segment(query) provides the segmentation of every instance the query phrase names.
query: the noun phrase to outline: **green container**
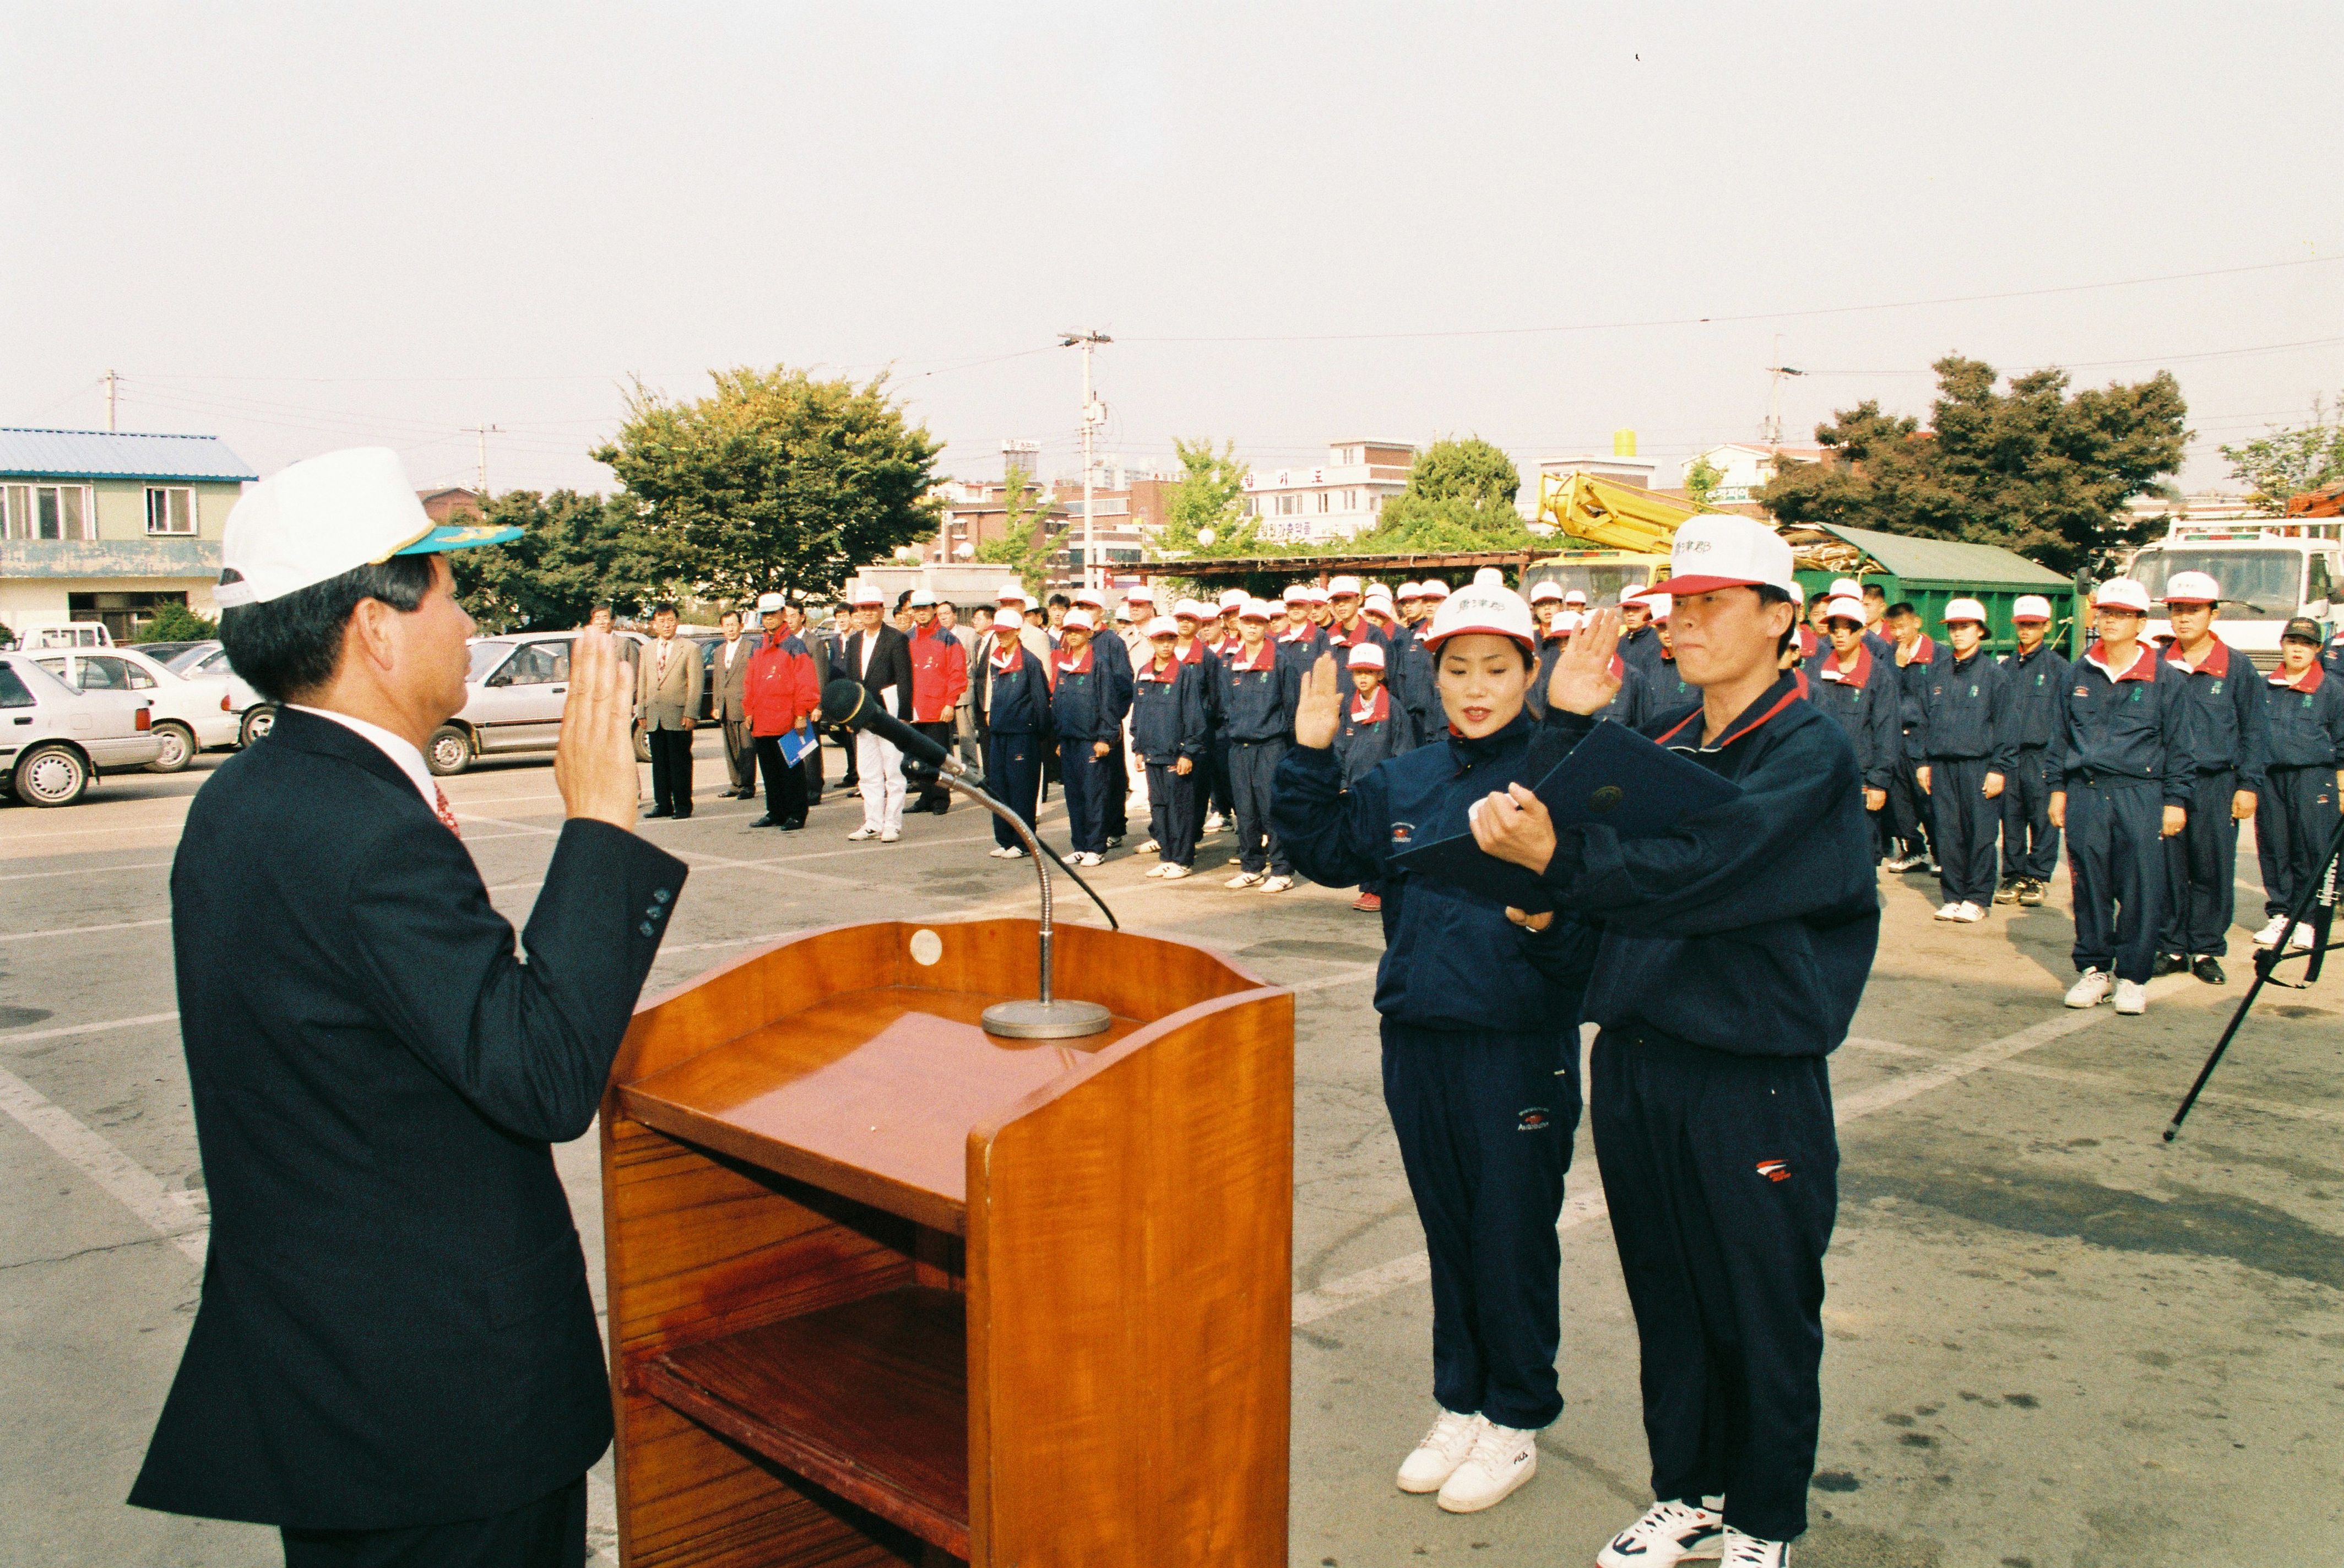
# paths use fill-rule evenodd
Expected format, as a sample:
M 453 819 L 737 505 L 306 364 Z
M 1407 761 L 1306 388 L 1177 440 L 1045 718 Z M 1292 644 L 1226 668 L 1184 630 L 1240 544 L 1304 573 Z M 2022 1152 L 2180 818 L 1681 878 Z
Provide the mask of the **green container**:
M 1945 642 L 1944 611 L 1952 599 L 1968 597 L 1979 601 L 1987 616 L 1987 648 L 1997 654 L 2015 651 L 2016 643 L 2010 614 L 2017 598 L 2031 593 L 2047 599 L 2053 614 L 2046 640 L 2074 657 L 2081 654 L 2087 634 L 2075 582 L 2000 547 L 1915 538 L 1832 526 L 1824 531 L 1864 551 L 1870 560 L 1858 577 L 1864 584 L 1880 583 L 1890 603 L 1911 602 L 1921 615 L 1925 632 L 1937 642 Z M 1802 570 L 1796 573 L 1804 594 L 1826 590 L 1842 572 Z

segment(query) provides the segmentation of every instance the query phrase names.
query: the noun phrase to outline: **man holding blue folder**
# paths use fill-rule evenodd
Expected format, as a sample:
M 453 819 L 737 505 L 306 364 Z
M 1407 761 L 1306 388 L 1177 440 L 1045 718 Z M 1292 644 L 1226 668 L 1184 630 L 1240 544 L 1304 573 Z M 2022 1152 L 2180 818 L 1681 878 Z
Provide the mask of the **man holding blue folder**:
M 1682 817 L 1669 833 L 1627 839 L 1598 820 L 1559 828 L 1542 801 L 1520 785 L 1476 803 L 1472 830 L 1484 852 L 1537 872 L 1559 908 L 1598 913 L 1603 929 L 1583 1014 L 1601 1026 L 1591 1060 L 1591 1116 L 1617 1247 L 1638 1326 L 1655 1504 L 1598 1553 L 1606 1568 L 1722 1554 L 1728 1568 L 1780 1568 L 1805 1521 L 1820 1416 L 1822 1260 L 1835 1219 L 1837 1150 L 1826 1057 L 1845 1036 L 1877 946 L 1879 907 L 1860 769 L 1847 735 L 1778 668 L 1801 602 L 1789 547 L 1763 523 L 1723 514 L 1689 520 L 1672 545 L 1672 651 L 1702 706 L 1644 723 L 1645 735 L 1738 785 L 1739 794 Z M 1609 610 L 1581 630 L 1552 673 L 1547 730 L 1567 747 L 1588 735 L 1619 685 L 1610 668 L 1620 625 Z

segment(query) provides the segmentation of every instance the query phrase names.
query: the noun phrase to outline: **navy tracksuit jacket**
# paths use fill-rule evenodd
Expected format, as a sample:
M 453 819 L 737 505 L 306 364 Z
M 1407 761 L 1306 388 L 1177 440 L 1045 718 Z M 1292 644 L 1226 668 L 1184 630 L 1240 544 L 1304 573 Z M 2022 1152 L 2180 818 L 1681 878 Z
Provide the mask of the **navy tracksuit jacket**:
M 2321 860 L 2339 825 L 2337 764 L 2344 759 L 2344 679 L 2315 663 L 2297 685 L 2281 671 L 2271 673 L 2264 683 L 2268 718 L 2266 787 L 2258 797 L 2256 818 L 2258 848 L 2268 916 L 2286 914 L 2320 869 Z
M 1413 628 L 1402 628 L 1387 643 L 1386 685 L 1399 711 L 1398 717 L 1409 727 L 1410 746 L 1429 744 L 1446 730 L 1446 720 L 1439 696 L 1435 660 Z
M 1663 652 L 1655 626 L 1648 622 L 1644 627 L 1622 635 L 1618 651 L 1625 662 L 1649 672 L 1662 661 Z
M 1111 740 L 1113 752 L 1106 761 L 1104 832 L 1109 839 L 1122 839 L 1127 829 L 1126 804 L 1130 788 L 1129 761 L 1122 729 L 1119 725 Z M 1128 693 L 1133 676 L 1132 657 L 1121 636 L 1105 623 L 1093 633 L 1091 642 L 1102 665 L 1112 667 Z
M 1581 1109 L 1577 1025 L 1594 934 L 1567 913 L 1536 935 L 1508 922 L 1501 909 L 1448 885 L 1409 877 L 1392 859 L 1422 838 L 1461 829 L 1469 804 L 1508 781 L 1541 777 L 1538 728 L 1521 713 L 1497 733 L 1473 741 L 1456 735 L 1386 760 L 1344 786 L 1343 767 L 1332 749 L 1291 748 L 1278 771 L 1274 813 L 1278 832 L 1303 875 L 1324 885 L 1380 887 L 1387 946 L 1377 977 L 1385 1095 L 1432 1262 L 1434 1396 L 1445 1409 L 1528 1430 L 1549 1425 L 1563 1408 L 1553 1367 L 1559 1344 L 1557 1220 Z
M 1056 678 L 1051 699 L 1052 727 L 1059 746 L 1061 779 L 1075 852 L 1103 854 L 1106 848 L 1107 797 L 1118 782 L 1111 776 L 1113 758 L 1096 755 L 1096 744 L 1115 744 L 1132 699 L 1127 675 L 1117 669 L 1095 638 L 1077 657 L 1060 651 L 1054 655 Z
M 2167 893 L 2160 946 L 2167 953 L 2219 956 L 2228 951 L 2228 933 L 2234 917 L 2238 824 L 2231 812 L 2236 791 L 2262 793 L 2268 745 L 2265 682 L 2247 658 L 2216 638 L 2202 666 L 2192 672 L 2171 645 L 2164 651 L 2167 663 L 2184 673 L 2195 774 L 2187 827 L 2165 845 Z
M 2111 675 L 2098 642 L 2070 668 L 2056 746 L 2066 795 L 2066 828 L 2076 928 L 2073 961 L 2078 972 L 2094 967 L 2143 984 L 2151 977 L 2167 897 L 2161 836 L 2163 806 L 2191 804 L 2197 780 L 2187 714 L 2187 676 L 2140 644 L 2131 664 Z
M 1175 661 L 1160 674 L 1152 657 L 1143 662 L 1135 673 L 1131 713 L 1133 746 L 1146 770 L 1151 812 L 1151 831 L 1162 860 L 1185 866 L 1193 865 L 1198 828 L 1197 789 L 1201 774 L 1209 764 L 1207 695 L 1201 664 Z M 1192 763 L 1192 772 L 1181 776 L 1174 764 L 1184 756 Z
M 1924 689 L 1924 731 L 1919 750 L 1931 770 L 1932 844 L 1941 865 L 1941 890 L 1945 902 L 1991 906 L 1996 885 L 1996 848 L 2001 813 L 2000 800 L 1984 795 L 1984 782 L 1988 774 L 2000 774 L 2006 784 L 2015 762 L 2015 735 L 2008 713 L 2010 688 L 2004 667 L 1981 646 L 1965 660 L 1948 644 L 1937 652 Z
M 1903 738 L 1894 784 L 1889 794 L 1890 824 L 1895 837 L 1903 841 L 1908 853 L 1935 848 L 1926 841 L 1931 814 L 1928 796 L 1918 787 L 1916 766 L 1925 759 L 1920 749 L 1923 743 L 1927 673 L 1936 656 L 1936 644 L 1924 633 L 1917 641 L 1911 663 L 1899 668 L 1893 642 L 1885 657 L 1888 668 L 1896 673 L 1900 701 L 1900 728 Z
M 1681 713 L 1688 707 L 1698 706 L 1704 701 L 1701 689 L 1682 680 L 1679 667 L 1672 655 L 1664 650 L 1653 659 L 1642 690 L 1642 708 L 1632 723 L 1640 728 L 1664 715 L 1672 717 Z
M 1280 658 L 1266 641 L 1252 659 L 1241 648 L 1223 661 L 1216 675 L 1242 872 L 1286 876 L 1292 871 L 1287 855 L 1270 827 L 1270 799 L 1275 772 L 1290 742 L 1301 673 L 1299 667 Z
M 2048 796 L 2058 785 L 2062 764 L 2056 747 L 2062 707 L 2069 684 L 2070 663 L 2046 642 L 2032 653 L 2014 652 L 2003 662 L 2010 690 L 2010 716 L 2015 746 L 2001 802 L 2002 836 L 2001 875 L 2004 881 L 2024 878 L 2038 882 L 2047 880 L 2056 869 L 2059 831 L 2049 824 Z
M 1604 825 L 1565 828 L 1544 876 L 1561 908 L 1601 910 L 1602 933 L 1584 1010 L 1600 1026 L 1591 1082 L 1595 1143 L 1642 1350 L 1644 1414 L 1656 1497 L 1724 1495 L 1727 1522 L 1761 1538 L 1786 1541 L 1803 1531 L 1820 1412 L 1822 1260 L 1835 1218 L 1837 1152 L 1826 1057 L 1845 1037 L 1877 948 L 1880 903 L 1855 754 L 1844 730 L 1797 694 L 1795 675 L 1785 673 L 1706 746 L 1699 710 L 1642 726 L 1646 733 L 1740 784 L 1742 795 L 1654 837 L 1624 841 Z M 1557 713 L 1546 725 L 1570 745 L 1593 729 L 1590 718 Z
M 988 658 L 984 753 L 986 791 L 1032 827 L 1038 811 L 1045 747 L 1048 744 L 1051 695 L 1049 672 L 1042 660 L 1015 639 L 1004 645 L 1015 651 L 1015 662 L 1005 670 L 991 653 Z M 1008 824 L 995 817 L 992 824 L 998 847 L 1022 848 L 1021 841 Z
M 1884 664 L 1866 643 L 1858 643 L 1859 662 L 1851 672 L 1839 671 L 1836 655 L 1828 646 L 1805 665 L 1808 699 L 1834 719 L 1849 736 L 1865 787 L 1884 792 L 1883 808 L 1866 814 L 1873 831 L 1874 860 L 1888 835 L 1884 825 L 1894 821 L 1885 798 L 1894 786 L 1902 747 L 1900 697 L 1902 685 L 1892 664 Z

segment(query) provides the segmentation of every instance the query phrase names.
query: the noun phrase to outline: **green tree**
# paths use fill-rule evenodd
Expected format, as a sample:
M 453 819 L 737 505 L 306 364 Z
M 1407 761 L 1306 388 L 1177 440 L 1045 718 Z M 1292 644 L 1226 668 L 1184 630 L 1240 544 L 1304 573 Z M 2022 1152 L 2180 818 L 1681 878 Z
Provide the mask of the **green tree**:
M 133 640 L 137 642 L 191 642 L 211 639 L 217 635 L 217 621 L 203 618 L 179 603 L 166 603 Z
M 2231 476 L 2253 485 L 2249 503 L 2274 515 L 2283 512 L 2288 499 L 2344 479 L 2344 399 L 2339 399 L 2338 418 L 2330 418 L 2324 399 L 2314 398 L 2309 423 L 2297 428 L 2273 428 L 2267 436 L 2237 446 L 2222 445 L 2218 450 L 2232 463 Z
M 1056 546 L 1049 526 L 1052 510 L 1049 497 L 1031 483 L 1024 468 L 1013 464 L 1008 468 L 1005 479 L 1004 531 L 1000 537 L 984 541 L 973 558 L 979 562 L 1005 564 L 1013 567 L 1028 592 L 1038 594 L 1048 575 L 1048 562 Z
M 2114 551 L 2144 536 L 2148 526 L 2126 518 L 2125 504 L 2177 470 L 2187 438 L 2185 402 L 2169 371 L 2143 381 L 2068 393 L 2069 377 L 2054 367 L 2015 377 L 1999 391 L 1994 369 L 1982 361 L 1950 355 L 1935 362 L 1939 389 L 1927 430 L 1911 418 L 1886 414 L 1870 399 L 1816 428 L 1816 439 L 1834 455 L 1824 463 L 1781 462 L 1776 478 L 1753 494 L 1783 523 L 1827 523 L 2003 546 L 2064 573 L 2100 562 Z
M 1514 503 L 1520 489 L 1520 472 L 1501 450 L 1475 437 L 1439 439 L 1420 456 L 1411 469 L 1407 490 L 1385 502 L 1376 526 L 1354 539 L 1347 548 L 1363 553 L 1525 549 L 1534 541 Z
M 638 386 L 618 439 L 593 452 L 647 509 L 646 522 L 678 577 L 703 596 L 743 599 L 774 589 L 826 593 L 840 588 L 857 570 L 935 531 L 938 501 L 930 494 L 940 446 L 923 427 L 910 424 L 881 376 L 859 386 L 847 379 L 822 379 L 784 366 L 765 372 L 744 367 L 714 373 L 715 393 L 692 402 L 672 402 Z
M 1248 467 L 1236 457 L 1233 440 L 1217 450 L 1209 439 L 1187 440 L 1175 437 L 1175 450 L 1183 470 L 1167 495 L 1157 549 L 1164 555 L 1236 557 L 1283 553 L 1282 549 L 1263 540 L 1260 519 L 1246 516 L 1242 501 Z
M 645 525 L 641 502 L 627 494 L 605 497 L 561 490 L 546 494 L 516 489 L 488 499 L 481 521 L 490 525 L 520 527 L 524 536 L 509 543 L 450 554 L 460 600 L 480 625 L 498 631 L 582 626 L 595 604 L 609 603 L 621 615 L 639 615 L 665 593 L 672 569 Z
M 1688 498 L 1697 509 L 1707 510 L 1713 505 L 1714 496 L 1723 481 L 1724 473 L 1703 455 L 1696 458 L 1684 475 L 1684 486 Z

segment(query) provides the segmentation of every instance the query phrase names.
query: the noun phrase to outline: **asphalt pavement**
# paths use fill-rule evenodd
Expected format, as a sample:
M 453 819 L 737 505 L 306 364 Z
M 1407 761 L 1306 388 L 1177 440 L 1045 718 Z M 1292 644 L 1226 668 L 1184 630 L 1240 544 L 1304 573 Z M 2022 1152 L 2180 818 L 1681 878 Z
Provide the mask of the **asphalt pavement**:
M 2042 909 L 1999 906 L 1977 927 L 1935 924 L 1935 883 L 1885 875 L 1883 946 L 1852 1037 L 1832 1064 L 1844 1157 L 1839 1227 L 1828 1259 L 1823 1442 L 1802 1568 L 2131 1568 L 2337 1561 L 2344 1538 L 2344 976 L 2306 991 L 2268 989 L 2178 1144 L 2157 1135 L 2244 987 L 2260 905 L 2248 836 L 2228 987 L 2161 979 L 2144 1018 L 2062 1009 L 2071 937 L 2064 877 Z M 279 1561 L 273 1531 L 147 1513 L 122 1504 L 197 1303 L 204 1244 L 203 1189 L 174 1007 L 167 872 L 187 803 L 219 757 L 180 774 L 110 777 L 74 809 L 0 808 L 0 1563 L 236 1568 Z M 1235 849 L 1228 834 L 1207 839 L 1192 880 L 1144 880 L 1147 858 L 1119 850 L 1091 878 L 1130 928 L 1207 945 L 1298 996 L 1292 1563 L 1323 1567 L 1582 1563 L 1648 1501 L 1634 1340 L 1587 1132 L 1581 1129 L 1563 1227 L 1563 1415 L 1541 1438 L 1538 1477 L 1492 1512 L 1457 1517 L 1394 1490 L 1390 1472 L 1432 1415 L 1423 1248 L 1382 1104 L 1371 982 L 1381 935 L 1345 891 L 1230 892 L 1220 885 Z M 1032 908 L 1031 865 L 989 859 L 990 819 L 968 806 L 911 819 L 900 845 L 846 844 L 860 808 L 834 789 L 799 835 L 750 827 L 759 805 L 712 797 L 722 764 L 702 740 L 696 814 L 642 829 L 694 865 L 651 985 L 662 990 L 797 930 L 842 921 Z M 561 812 L 548 763 L 491 763 L 444 783 L 498 906 L 525 922 Z M 596 1275 L 601 1260 L 595 1138 L 557 1151 Z M 593 1494 L 596 1541 L 611 1560 L 607 1456 Z M 1061 919 L 1096 918 L 1062 896 Z

